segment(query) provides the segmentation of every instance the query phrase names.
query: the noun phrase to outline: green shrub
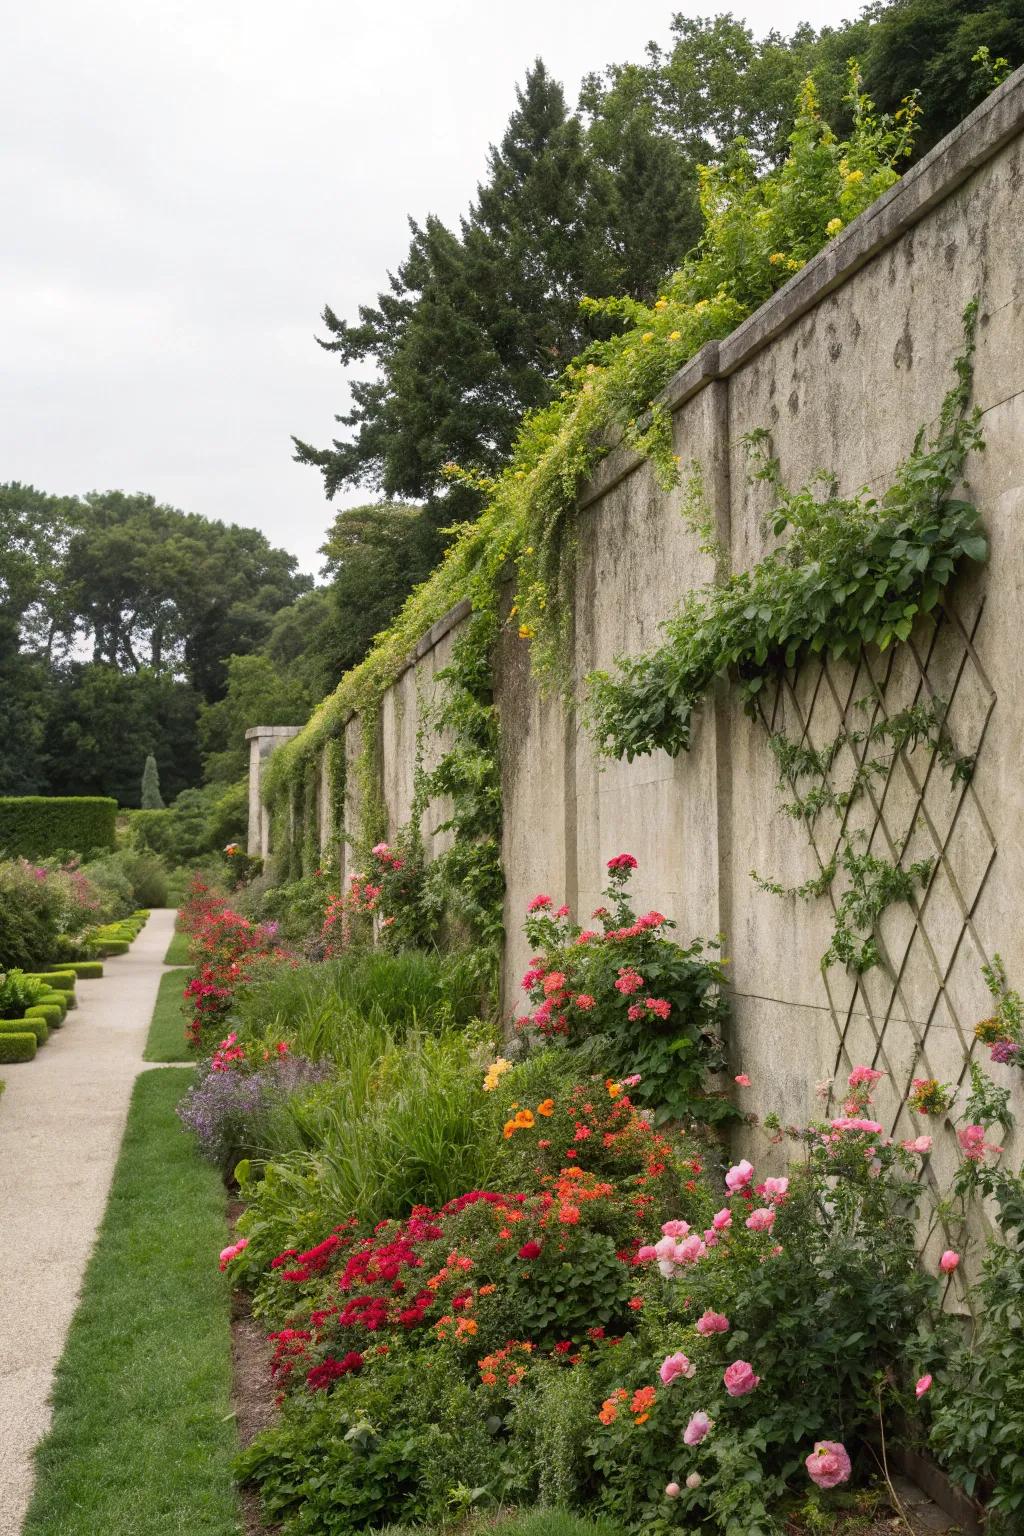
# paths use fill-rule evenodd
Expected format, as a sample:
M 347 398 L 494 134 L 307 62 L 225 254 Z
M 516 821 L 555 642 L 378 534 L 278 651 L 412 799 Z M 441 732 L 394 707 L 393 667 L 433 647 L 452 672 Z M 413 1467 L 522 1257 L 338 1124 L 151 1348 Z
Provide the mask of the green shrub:
M 29 968 L 57 950 L 60 938 L 55 907 L 42 903 L 36 904 L 25 900 L 24 893 L 15 886 L 0 883 L 0 967 Z
M 117 801 L 104 797 L 0 797 L 0 847 L 6 854 L 43 859 L 61 850 L 89 851 L 114 846 Z
M 9 1034 L 0 1034 L 0 1063 L 9 1064 L 31 1061 L 35 1056 L 37 1049 L 36 1033 L 27 1028 L 23 1031 Z
M 61 1027 L 64 1016 L 64 1010 L 61 1005 L 44 1001 L 29 1007 L 25 1013 L 25 1018 L 42 1018 L 50 1030 Z
M 103 966 L 100 960 L 86 960 L 69 962 L 62 968 L 75 974 L 78 979 L 100 979 L 103 975 Z
M 47 971 L 35 971 L 28 973 L 30 978 L 47 984 L 48 990 L 54 990 L 73 994 L 77 979 L 75 972 L 69 968 L 61 968 Z
M 36 1004 L 31 1006 L 42 1006 L 57 1007 L 60 1011 L 60 1015 L 62 1022 L 68 1010 L 67 994 L 55 990 L 51 990 L 44 993 Z
M 0 1019 L 21 1018 L 27 1008 L 40 1001 L 49 988 L 38 978 L 14 969 L 4 975 L 0 974 Z
M 45 1017 L 27 1014 L 23 1018 L 0 1020 L 0 1035 L 6 1035 L 30 1032 L 35 1036 L 38 1045 L 44 1044 L 49 1034 L 49 1028 Z
M 228 787 L 214 786 L 180 792 L 171 806 L 163 810 L 141 810 L 129 812 L 128 841 L 135 850 L 147 850 L 162 856 L 170 867 L 185 866 L 192 867 L 206 856 L 220 853 L 227 843 L 244 838 L 248 814 L 248 778 Z
M 105 957 L 111 957 L 126 954 L 130 947 L 130 941 L 126 939 L 111 939 L 100 940 L 100 952 Z

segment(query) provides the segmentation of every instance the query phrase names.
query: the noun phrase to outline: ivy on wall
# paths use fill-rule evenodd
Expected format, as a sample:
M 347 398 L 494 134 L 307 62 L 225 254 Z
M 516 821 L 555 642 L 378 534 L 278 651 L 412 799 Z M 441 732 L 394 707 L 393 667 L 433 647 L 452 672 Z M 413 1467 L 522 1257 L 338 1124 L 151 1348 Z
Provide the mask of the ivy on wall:
M 805 82 L 786 162 L 764 176 L 744 144 L 735 145 L 721 165 L 704 169 L 700 193 L 706 228 L 699 244 L 651 306 L 625 300 L 583 301 L 608 313 L 618 333 L 568 364 L 557 400 L 525 419 L 509 466 L 497 479 L 484 481 L 453 465 L 451 476 L 469 475 L 487 494 L 479 520 L 456 528 L 443 564 L 409 598 L 392 626 L 381 634 L 363 662 L 347 674 L 298 736 L 278 749 L 268 765 L 264 786 L 268 803 L 275 804 L 303 779 L 304 765 L 340 735 L 349 716 L 359 714 L 365 736 L 358 769 L 362 825 L 345 829 L 358 847 L 369 848 L 382 833 L 383 821 L 376 760 L 381 703 L 424 632 L 465 598 L 486 627 L 498 632 L 498 581 L 512 563 L 518 589 L 510 620 L 530 650 L 534 674 L 545 686 L 565 682 L 575 569 L 577 501 L 580 487 L 620 440 L 652 462 L 663 487 L 678 482 L 669 415 L 657 398 L 671 378 L 706 342 L 726 336 L 899 177 L 895 166 L 911 147 L 916 107 L 909 102 L 893 120 L 876 118 L 853 72 L 850 90 L 852 130 L 841 142 L 820 119 L 812 82 Z
M 977 314 L 976 299 L 964 313 L 965 345 L 931 439 L 922 428 L 886 495 L 841 497 L 835 476 L 823 473 L 795 493 L 786 489 L 764 432 L 751 434 L 752 478 L 768 483 L 775 502 L 769 526 L 780 543 L 755 566 L 688 595 L 677 615 L 664 624 L 665 643 L 641 656 L 619 658 L 615 675 L 598 671 L 589 678 L 588 724 L 605 755 L 630 759 L 662 748 L 673 756 L 690 748 L 696 715 L 717 677 L 734 685 L 749 714 L 756 715 L 765 687 L 812 657 L 853 660 L 867 644 L 883 651 L 908 639 L 916 619 L 933 611 L 957 571 L 987 558 L 987 540 L 976 506 L 958 496 L 968 455 L 983 448 L 979 409 L 969 407 Z M 857 731 L 845 728 L 822 748 L 775 733 L 768 738 L 780 771 L 780 784 L 794 795 L 783 807 L 787 815 L 808 825 L 825 810 L 835 813 L 841 824 L 837 852 L 810 881 L 791 889 L 753 874 L 762 889 L 810 900 L 827 894 L 840 874 L 845 877 L 823 966 L 840 963 L 859 974 L 879 963 L 875 929 L 884 911 L 895 902 L 910 901 L 932 876 L 931 859 L 905 864 L 872 853 L 863 832 L 850 826 L 847 815 L 875 778 L 886 775 L 896 753 L 925 740 L 950 772 L 952 785 L 971 777 L 974 761 L 957 753 L 946 731 L 943 703 L 932 699 Z M 842 748 L 853 747 L 857 767 L 841 789 L 831 773 Z

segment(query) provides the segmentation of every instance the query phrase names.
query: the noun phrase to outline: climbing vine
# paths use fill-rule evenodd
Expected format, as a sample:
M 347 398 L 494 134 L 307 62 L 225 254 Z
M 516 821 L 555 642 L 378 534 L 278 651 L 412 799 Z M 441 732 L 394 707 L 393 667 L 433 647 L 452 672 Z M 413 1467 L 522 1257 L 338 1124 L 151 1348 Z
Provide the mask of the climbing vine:
M 606 755 L 630 758 L 662 748 L 674 756 L 690 747 L 696 714 L 717 677 L 734 684 L 749 714 L 756 715 L 765 687 L 812 656 L 853 659 L 866 644 L 883 650 L 908 639 L 916 618 L 933 610 L 958 569 L 987 558 L 987 541 L 976 507 L 958 496 L 968 454 L 983 449 L 979 410 L 969 408 L 977 309 L 973 300 L 964 316 L 965 345 L 931 439 L 921 430 L 886 495 L 840 496 L 836 477 L 822 472 L 796 493 L 786 489 L 763 431 L 748 437 L 753 479 L 768 483 L 775 502 L 769 526 L 780 543 L 754 567 L 691 594 L 664 627 L 665 643 L 645 655 L 618 659 L 616 676 L 597 671 L 589 680 L 588 719 L 600 748 Z M 849 828 L 846 815 L 874 778 L 886 775 L 896 754 L 926 740 L 957 783 L 970 779 L 974 760 L 957 753 L 946 729 L 944 701 L 932 699 L 858 729 L 845 728 L 822 748 L 775 733 L 769 737 L 783 786 L 793 792 L 784 812 L 809 827 L 826 810 L 840 818 L 838 851 L 809 882 L 789 889 L 751 873 L 763 889 L 810 900 L 828 893 L 841 872 L 845 880 L 823 965 L 842 964 L 859 973 L 879 963 L 876 926 L 887 906 L 911 899 L 931 878 L 931 860 L 905 865 L 872 852 L 862 831 Z M 837 787 L 832 769 L 843 748 L 849 748 L 856 765 L 848 781 Z
M 274 753 L 265 778 L 268 803 L 274 803 L 302 778 L 303 764 L 340 733 L 348 716 L 359 714 L 365 732 L 358 772 L 363 825 L 347 834 L 369 848 L 381 833 L 380 799 L 373 782 L 380 704 L 424 633 L 463 598 L 497 631 L 499 583 L 512 563 L 518 591 L 510 616 L 514 634 L 530 647 L 533 673 L 544 684 L 564 682 L 572 616 L 578 492 L 618 441 L 652 462 L 661 485 L 675 485 L 680 470 L 672 450 L 670 415 L 657 398 L 671 378 L 706 342 L 726 336 L 898 178 L 897 165 L 911 147 L 917 107 L 910 101 L 892 119 L 876 117 L 853 72 L 850 87 L 852 129 L 847 140 L 839 141 L 820 117 L 812 81 L 802 89 L 787 161 L 764 176 L 743 143 L 733 147 L 722 164 L 704 169 L 700 193 L 706 228 L 699 244 L 651 306 L 628 300 L 583 301 L 612 320 L 617 333 L 568 364 L 556 400 L 525 418 L 510 463 L 499 477 L 486 481 L 453 464 L 450 474 L 472 478 L 485 494 L 479 519 L 452 529 L 447 557 L 427 581 L 417 588 L 359 666 L 344 675 L 334 693 L 320 705 L 301 734 Z

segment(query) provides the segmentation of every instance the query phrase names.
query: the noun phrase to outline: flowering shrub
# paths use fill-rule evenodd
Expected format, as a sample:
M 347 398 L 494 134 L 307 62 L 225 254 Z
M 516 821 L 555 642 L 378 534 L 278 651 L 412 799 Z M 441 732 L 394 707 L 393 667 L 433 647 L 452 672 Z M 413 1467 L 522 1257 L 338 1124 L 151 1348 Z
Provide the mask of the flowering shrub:
M 675 924 L 655 910 L 636 917 L 626 891 L 637 860 L 625 853 L 608 861 L 607 902 L 592 915 L 600 927 L 587 929 L 572 921 L 567 906 L 555 909 L 551 897 L 540 893 L 530 902 L 525 929 L 536 954 L 521 982 L 533 1008 L 521 1027 L 574 1044 L 593 1034 L 606 1037 L 609 1068 L 616 1077 L 636 1076 L 640 1100 L 655 1107 L 658 1119 L 692 1116 L 714 1123 L 735 1114 L 730 1102 L 707 1091 L 707 1075 L 724 1064 L 720 1031 L 726 1014 L 720 963 L 706 956 L 707 945 L 699 939 L 685 949 L 666 936 Z
M 538 1096 L 543 1074 L 529 1062 L 499 1071 L 491 1089 L 504 1173 L 522 1175 L 519 1190 L 482 1189 L 371 1230 L 345 1222 L 311 1245 L 265 1256 L 249 1248 L 228 1260 L 228 1269 L 256 1280 L 258 1308 L 283 1322 L 271 1337 L 282 1422 L 243 1456 L 242 1469 L 261 1484 L 271 1514 L 296 1513 L 319 1529 L 354 1530 L 355 1518 L 339 1512 L 362 1473 L 335 1444 L 362 1422 L 373 1422 L 373 1444 L 394 1444 L 406 1407 L 390 1397 L 395 1382 L 449 1383 L 450 1395 L 431 1400 L 446 1423 L 457 1402 L 469 1435 L 464 1453 L 449 1445 L 458 1477 L 493 1500 L 556 1493 L 560 1503 L 599 1509 L 632 1528 L 770 1529 L 772 1507 L 788 1493 L 826 1498 L 854 1475 L 857 1443 L 899 1396 L 886 1383 L 914 1385 L 908 1370 L 918 1323 L 938 1285 L 916 1266 L 913 1225 L 916 1153 L 890 1141 L 870 1112 L 875 1069 L 855 1069 L 840 1114 L 799 1133 L 806 1160 L 785 1174 L 763 1176 L 744 1159 L 713 1181 L 637 1111 L 625 1086 L 600 1078 Z M 430 1515 L 429 1495 L 415 1493 L 416 1457 L 381 1472 L 396 1507 L 416 1521 Z M 314 1418 L 336 1481 L 309 1485 Z M 607 1131 L 575 1139 L 581 1110 Z M 485 1453 L 472 1438 L 481 1422 L 491 1426 Z
M 282 959 L 285 953 L 275 947 L 275 927 L 270 924 L 255 925 L 232 909 L 196 875 L 193 880 L 188 899 L 179 916 L 182 929 L 187 934 L 191 973 L 183 993 L 193 1015 L 186 1026 L 188 1044 L 198 1052 L 207 1051 L 216 1035 L 220 1033 L 238 989 L 253 978 L 262 963 Z
M 991 966 L 983 966 L 984 980 L 997 1004 L 994 1015 L 976 1025 L 975 1036 L 990 1047 L 990 1058 L 992 1062 L 1003 1065 L 1014 1065 L 1024 1070 L 1024 1004 L 1019 993 L 1008 986 L 1004 964 L 998 953 L 994 958 Z
M 417 835 L 408 830 L 394 849 L 385 842 L 377 843 L 368 854 L 366 871 L 350 875 L 347 891 L 329 899 L 325 911 L 321 935 L 327 955 L 333 955 L 357 942 L 369 942 L 376 924 L 377 937 L 385 948 L 396 949 L 429 945 L 433 938 L 433 927 L 438 915 L 428 898 L 422 849 Z

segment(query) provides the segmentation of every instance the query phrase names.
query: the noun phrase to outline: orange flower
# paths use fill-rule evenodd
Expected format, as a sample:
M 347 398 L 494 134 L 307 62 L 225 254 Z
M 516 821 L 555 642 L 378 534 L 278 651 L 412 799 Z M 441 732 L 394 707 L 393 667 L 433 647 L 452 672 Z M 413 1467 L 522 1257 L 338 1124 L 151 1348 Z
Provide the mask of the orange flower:
M 599 1420 L 605 1425 L 609 1425 L 615 1421 L 618 1415 L 618 1410 L 614 1402 L 610 1398 L 603 1403 L 598 1415 Z
M 510 1139 L 517 1128 L 515 1121 L 510 1119 L 505 1124 L 503 1128 L 503 1135 L 505 1139 Z
M 492 1294 L 496 1289 L 495 1284 L 490 1283 L 482 1285 L 479 1289 L 479 1295 L 484 1296 Z
M 481 1380 L 483 1384 L 490 1385 L 494 1385 L 497 1380 L 496 1374 L 492 1371 L 486 1371 L 481 1373 Z
M 656 1399 L 656 1391 L 652 1385 L 635 1390 L 630 1406 L 630 1411 L 635 1415 L 641 1415 L 637 1422 L 645 1422 L 650 1415 L 649 1411 Z
M 537 1113 L 545 1118 L 549 1117 L 553 1114 L 555 1106 L 553 1098 L 547 1098 L 537 1106 Z
M 621 1085 L 610 1079 L 606 1081 L 606 1087 L 609 1098 L 613 1100 L 620 1096 L 623 1091 Z
M 535 1123 L 535 1118 L 533 1112 L 528 1109 L 523 1109 L 516 1112 L 514 1119 L 514 1125 L 519 1128 L 532 1128 Z
M 458 1320 L 456 1327 L 456 1334 L 458 1338 L 466 1335 L 473 1336 L 478 1332 L 478 1324 L 474 1319 L 463 1317 Z

